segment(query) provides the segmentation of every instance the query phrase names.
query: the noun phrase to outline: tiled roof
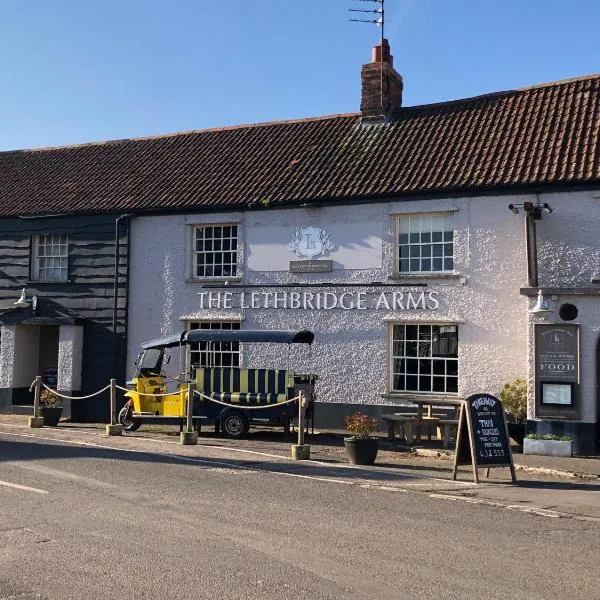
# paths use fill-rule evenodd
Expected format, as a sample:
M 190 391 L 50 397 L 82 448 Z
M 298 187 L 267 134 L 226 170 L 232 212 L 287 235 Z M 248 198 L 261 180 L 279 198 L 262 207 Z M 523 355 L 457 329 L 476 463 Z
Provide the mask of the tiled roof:
M 596 75 L 439 104 L 403 108 L 399 119 L 391 124 L 362 125 L 358 114 L 197 131 L 150 138 L 122 140 L 76 146 L 0 153 L 0 216 L 99 211 L 142 211 L 220 207 L 244 207 L 254 202 L 291 203 L 310 199 L 335 200 L 498 189 L 509 186 L 590 183 L 600 181 L 600 75 Z

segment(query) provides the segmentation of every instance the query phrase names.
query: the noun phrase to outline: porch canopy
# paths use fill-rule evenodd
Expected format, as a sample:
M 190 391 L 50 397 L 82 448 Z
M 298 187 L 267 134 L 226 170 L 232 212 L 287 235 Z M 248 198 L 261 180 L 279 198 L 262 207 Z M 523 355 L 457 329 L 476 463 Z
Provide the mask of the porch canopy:
M 312 344 L 314 337 L 314 333 L 308 330 L 224 330 L 194 329 L 163 338 L 149 341 L 142 344 L 142 349 L 159 348 L 166 348 L 200 342 L 239 342 L 262 343 L 299 343 Z

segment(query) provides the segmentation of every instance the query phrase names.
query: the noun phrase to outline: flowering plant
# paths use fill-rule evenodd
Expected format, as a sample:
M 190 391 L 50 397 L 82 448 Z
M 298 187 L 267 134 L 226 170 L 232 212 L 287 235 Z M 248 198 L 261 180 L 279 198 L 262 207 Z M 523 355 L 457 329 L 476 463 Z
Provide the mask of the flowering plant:
M 45 388 L 41 391 L 40 398 L 40 405 L 51 408 L 55 408 L 62 407 L 62 402 L 61 398 L 56 395 L 50 390 Z
M 354 438 L 363 439 L 367 439 L 376 430 L 378 423 L 377 419 L 369 417 L 368 415 L 358 412 L 345 418 L 345 425 L 347 430 L 352 434 Z

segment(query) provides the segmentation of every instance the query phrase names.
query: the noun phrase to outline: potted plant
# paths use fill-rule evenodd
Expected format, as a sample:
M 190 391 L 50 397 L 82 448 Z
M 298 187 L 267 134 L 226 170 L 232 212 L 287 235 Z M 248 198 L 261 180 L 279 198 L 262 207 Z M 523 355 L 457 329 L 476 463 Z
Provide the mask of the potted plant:
M 523 449 L 523 454 L 528 454 L 552 456 L 572 457 L 572 438 L 566 435 L 562 436 L 551 434 L 547 434 L 529 433 L 524 440 Z
M 509 435 L 518 445 L 523 445 L 523 441 L 526 433 L 527 411 L 527 382 L 523 379 L 519 378 L 512 382 L 504 385 L 499 395 L 507 417 L 507 423 Z
M 378 438 L 370 436 L 376 430 L 378 423 L 377 419 L 368 416 L 359 412 L 345 418 L 345 427 L 352 436 L 344 438 L 344 443 L 350 464 L 369 465 L 375 462 L 378 449 Z
M 62 414 L 63 406 L 61 398 L 52 391 L 46 388 L 41 391 L 40 400 L 40 414 L 44 419 L 44 425 L 51 426 L 57 426 L 60 420 Z

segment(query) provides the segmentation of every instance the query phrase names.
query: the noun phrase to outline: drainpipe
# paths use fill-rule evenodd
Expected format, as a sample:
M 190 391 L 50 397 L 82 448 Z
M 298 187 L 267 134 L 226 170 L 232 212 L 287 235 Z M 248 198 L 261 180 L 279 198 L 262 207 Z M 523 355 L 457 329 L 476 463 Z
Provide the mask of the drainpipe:
M 525 221 L 525 233 L 527 256 L 527 261 L 528 283 L 529 287 L 538 287 L 537 245 L 536 240 L 536 223 L 531 211 L 527 211 L 527 215 Z
M 116 379 L 116 373 L 117 367 L 116 363 L 117 345 L 117 328 L 118 320 L 117 316 L 118 310 L 118 297 L 119 275 L 120 247 L 119 225 L 122 220 L 127 220 L 133 215 L 129 214 L 123 214 L 115 219 L 115 239 L 114 243 L 115 251 L 114 271 L 113 304 L 112 333 L 113 337 L 113 360 L 112 377 Z

